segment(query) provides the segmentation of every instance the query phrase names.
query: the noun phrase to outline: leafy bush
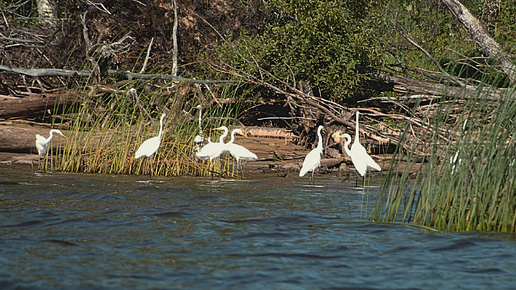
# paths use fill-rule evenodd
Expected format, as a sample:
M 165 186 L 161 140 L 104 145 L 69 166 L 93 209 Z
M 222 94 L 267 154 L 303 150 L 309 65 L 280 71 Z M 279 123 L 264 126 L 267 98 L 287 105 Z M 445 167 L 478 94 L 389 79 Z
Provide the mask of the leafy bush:
M 383 22 L 377 8 L 380 1 L 325 1 L 309 0 L 295 1 L 275 0 L 269 2 L 268 9 L 269 20 L 267 28 L 262 35 L 250 35 L 243 31 L 237 39 L 230 44 L 223 45 L 219 51 L 219 56 L 227 62 L 254 75 L 259 75 L 255 65 L 267 70 L 280 79 L 288 82 L 307 81 L 316 92 L 334 99 L 344 98 L 344 96 L 368 91 L 367 81 L 372 68 L 381 65 L 381 48 L 382 44 L 379 40 L 381 29 L 377 29 Z M 245 62 L 240 56 L 253 61 Z

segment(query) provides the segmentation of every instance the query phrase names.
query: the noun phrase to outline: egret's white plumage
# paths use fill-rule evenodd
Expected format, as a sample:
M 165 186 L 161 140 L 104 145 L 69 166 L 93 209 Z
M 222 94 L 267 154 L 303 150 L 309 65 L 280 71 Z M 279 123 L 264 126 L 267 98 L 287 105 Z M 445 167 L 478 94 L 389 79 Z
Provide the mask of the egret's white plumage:
M 220 137 L 218 142 L 211 142 L 211 140 L 209 140 L 208 144 L 201 148 L 199 152 L 195 155 L 200 159 L 209 160 L 211 163 L 215 160 L 224 152 L 225 148 L 224 139 L 228 134 L 229 130 L 226 126 L 222 126 L 211 130 L 223 130 L 224 132 Z
M 365 175 L 367 171 L 367 167 L 373 168 L 381 172 L 381 167 L 377 164 L 367 152 L 365 148 L 360 144 L 359 139 L 359 113 L 357 110 L 356 119 L 356 132 L 354 142 L 349 150 L 349 145 L 351 142 L 351 137 L 349 134 L 337 135 L 337 137 L 344 137 L 346 140 L 344 147 L 346 153 L 351 159 L 354 166 L 361 176 Z
M 199 121 L 198 127 L 199 125 L 199 131 L 198 135 L 196 135 L 194 139 L 194 143 L 195 143 L 197 148 L 197 152 L 200 152 L 200 149 L 204 142 L 204 136 L 201 124 L 202 122 L 202 109 L 201 105 L 194 107 L 199 110 L 199 116 L 198 123 Z
M 152 175 L 152 171 L 150 167 L 151 165 L 151 158 L 156 152 L 159 148 L 160 146 L 163 129 L 163 121 L 166 116 L 166 114 L 162 114 L 160 121 L 160 129 L 158 135 L 159 136 L 153 137 L 143 142 L 138 149 L 135 154 L 135 159 L 138 159 L 145 156 L 148 157 L 148 172 L 150 176 Z
M 66 140 L 67 138 L 61 131 L 56 129 L 52 129 L 49 133 L 49 137 L 47 138 L 44 137 L 38 134 L 36 134 L 36 139 L 35 143 L 38 154 L 40 158 L 44 158 L 46 156 L 50 142 L 52 138 L 54 133 L 64 137 Z
M 154 137 L 151 138 L 143 142 L 138 149 L 135 154 L 135 158 L 137 159 L 145 156 L 149 158 L 153 156 L 160 146 L 163 128 L 163 121 L 166 116 L 166 114 L 162 114 L 160 121 L 160 128 L 158 136 Z
M 307 154 L 304 160 L 302 167 L 298 176 L 303 177 L 307 172 L 311 171 L 312 173 L 311 179 L 313 180 L 314 171 L 320 166 L 321 156 L 323 153 L 323 145 L 321 133 L 324 129 L 325 128 L 321 125 L 320 125 L 317 130 L 318 140 L 318 144 L 316 148 L 315 148 Z
M 228 134 L 229 130 L 226 126 L 222 126 L 212 130 L 223 130 L 224 132 L 221 136 L 218 143 L 210 142 L 201 149 L 196 155 L 198 158 L 208 160 L 212 162 L 218 158 L 221 154 L 228 152 L 237 160 L 237 164 L 240 168 L 240 160 L 254 160 L 258 158 L 257 156 L 246 148 L 240 145 L 234 143 L 236 134 L 245 136 L 240 129 L 234 129 L 231 134 L 231 138 L 229 142 L 224 144 L 224 139 Z
M 243 146 L 234 143 L 235 139 L 235 134 L 242 135 L 240 136 L 245 136 L 241 130 L 239 129 L 234 129 L 231 134 L 231 138 L 229 142 L 225 144 L 226 147 L 224 151 L 229 153 L 235 158 L 237 162 L 237 166 L 238 166 L 240 170 L 241 168 L 240 160 L 247 161 L 254 160 L 258 159 L 258 156 Z

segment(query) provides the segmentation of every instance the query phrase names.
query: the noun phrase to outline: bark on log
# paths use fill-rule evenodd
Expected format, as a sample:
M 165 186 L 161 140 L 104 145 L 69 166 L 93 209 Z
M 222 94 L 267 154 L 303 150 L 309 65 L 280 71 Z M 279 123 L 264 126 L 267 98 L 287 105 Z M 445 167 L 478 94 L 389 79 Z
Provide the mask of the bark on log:
M 516 92 L 512 90 L 488 87 L 480 88 L 475 86 L 467 85 L 463 87 L 457 87 L 449 85 L 430 82 L 426 82 L 405 77 L 384 72 L 378 72 L 374 77 L 380 80 L 393 84 L 398 91 L 402 91 L 411 94 L 420 94 L 446 97 L 462 99 L 467 99 L 477 95 L 481 89 L 480 96 L 483 98 L 490 100 L 497 101 L 502 99 L 504 95 L 510 94 L 509 96 L 512 98 L 516 97 Z
M 40 127 L 40 128 L 23 127 L 15 126 L 4 125 L 0 125 L 0 152 L 9 152 L 30 153 L 37 154 L 37 151 L 35 147 L 35 135 L 39 134 L 47 138 L 49 135 L 49 128 Z M 64 146 L 66 139 L 57 137 L 53 136 L 55 137 L 51 141 L 51 146 L 54 148 Z M 67 136 L 70 135 L 65 131 L 62 132 Z
M 461 24 L 463 24 L 484 52 L 484 53 L 498 62 L 500 67 L 510 80 L 512 84 L 516 84 L 516 67 L 503 50 L 487 33 L 478 19 L 473 16 L 466 7 L 456 0 L 443 0 L 443 2 L 455 16 Z
M 33 115 L 43 112 L 48 109 L 53 109 L 63 105 L 69 105 L 73 103 L 76 97 L 70 93 L 66 94 L 44 93 L 42 94 L 32 94 L 23 98 L 0 101 L 0 118 Z
M 155 79 L 168 80 L 182 82 L 188 82 L 204 84 L 225 83 L 238 83 L 241 81 L 225 80 L 206 80 L 190 79 L 177 76 L 162 74 L 149 74 L 135 73 L 128 71 L 122 71 L 108 70 L 108 75 L 114 77 L 127 80 L 140 79 L 150 80 Z M 13 67 L 4 65 L 0 65 L 0 71 L 29 76 L 34 77 L 54 77 L 58 76 L 65 77 L 89 77 L 93 74 L 90 71 L 84 70 L 79 71 L 62 69 L 37 69 L 39 68 L 29 69 Z

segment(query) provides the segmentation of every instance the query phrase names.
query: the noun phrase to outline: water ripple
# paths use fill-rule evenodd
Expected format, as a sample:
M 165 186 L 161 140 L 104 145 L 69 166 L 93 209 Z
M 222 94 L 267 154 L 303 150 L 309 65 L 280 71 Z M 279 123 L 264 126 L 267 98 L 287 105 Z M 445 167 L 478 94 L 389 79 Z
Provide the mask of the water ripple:
M 353 187 L 332 178 L 318 178 L 315 186 L 306 186 L 306 180 L 294 178 L 275 178 L 259 180 L 176 178 L 158 178 L 149 180 L 142 177 L 54 173 L 34 174 L 30 168 L 2 167 L 0 198 L 0 289 L 95 288 L 136 288 L 155 289 L 178 288 L 223 289 L 318 289 L 322 288 L 355 289 L 455 289 L 510 289 L 516 285 L 516 235 L 481 233 L 440 233 L 410 226 L 376 224 L 361 218 L 363 189 Z M 366 187 L 370 207 L 374 202 L 375 186 Z

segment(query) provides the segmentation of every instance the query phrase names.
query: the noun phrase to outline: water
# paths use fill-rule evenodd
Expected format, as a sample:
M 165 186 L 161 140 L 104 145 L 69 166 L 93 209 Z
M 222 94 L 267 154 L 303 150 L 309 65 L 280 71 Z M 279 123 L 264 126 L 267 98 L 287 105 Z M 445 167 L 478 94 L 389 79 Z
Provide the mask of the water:
M 189 178 L 154 178 L 149 181 L 147 177 L 48 173 L 36 173 L 28 166 L 0 166 L 0 287 L 4 289 L 43 288 L 117 288 L 293 289 L 344 288 L 447 288 L 490 289 L 513 288 L 516 282 L 516 243 L 514 235 L 471 233 L 441 233 L 411 226 L 375 224 L 360 218 L 363 195 L 353 184 L 329 177 L 316 179 L 316 186 L 307 186 L 307 178 L 270 178 L 245 180 Z M 374 194 L 375 186 L 368 189 Z

